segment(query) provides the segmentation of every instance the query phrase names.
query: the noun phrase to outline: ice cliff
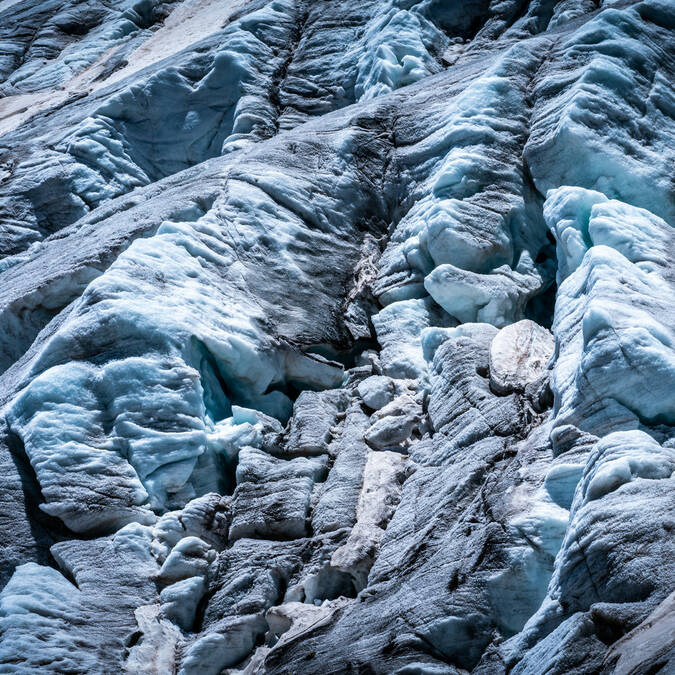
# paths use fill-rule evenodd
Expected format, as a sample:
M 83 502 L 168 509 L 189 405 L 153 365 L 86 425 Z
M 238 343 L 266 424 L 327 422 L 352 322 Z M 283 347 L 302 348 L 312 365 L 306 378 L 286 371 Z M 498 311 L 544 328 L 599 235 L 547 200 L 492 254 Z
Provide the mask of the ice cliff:
M 661 0 L 0 0 L 0 673 L 21 673 L 473 675 L 665 674 L 675 670 L 675 4 Z

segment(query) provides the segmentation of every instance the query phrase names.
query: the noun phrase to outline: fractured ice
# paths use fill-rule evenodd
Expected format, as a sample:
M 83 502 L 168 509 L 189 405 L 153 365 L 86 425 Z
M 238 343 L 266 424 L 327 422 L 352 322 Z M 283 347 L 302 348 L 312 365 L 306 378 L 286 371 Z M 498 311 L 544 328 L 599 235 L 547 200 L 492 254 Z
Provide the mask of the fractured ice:
M 675 10 L 669 0 L 446 1 L 134 0 L 110 4 L 60 0 L 0 1 L 0 402 L 0 673 L 393 673 L 397 675 L 667 673 L 675 668 L 673 635 L 675 418 L 675 192 L 672 179 L 675 144 Z

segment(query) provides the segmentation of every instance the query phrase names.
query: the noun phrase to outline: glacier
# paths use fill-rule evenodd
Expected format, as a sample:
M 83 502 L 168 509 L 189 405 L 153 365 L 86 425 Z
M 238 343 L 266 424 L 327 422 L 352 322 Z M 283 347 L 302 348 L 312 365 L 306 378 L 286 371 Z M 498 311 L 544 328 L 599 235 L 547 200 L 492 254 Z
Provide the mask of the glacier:
M 675 93 L 675 6 L 668 0 L 301 0 L 0 0 L 0 673 L 221 675 L 358 673 L 362 675 L 650 674 L 675 671 Z

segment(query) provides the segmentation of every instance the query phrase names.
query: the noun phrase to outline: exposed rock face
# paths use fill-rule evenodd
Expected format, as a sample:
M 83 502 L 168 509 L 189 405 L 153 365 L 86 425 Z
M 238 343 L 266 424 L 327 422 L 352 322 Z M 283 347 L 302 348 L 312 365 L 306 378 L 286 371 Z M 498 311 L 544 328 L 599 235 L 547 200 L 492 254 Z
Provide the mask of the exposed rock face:
M 665 673 L 675 670 L 673 591 L 675 576 L 675 236 L 675 97 L 675 7 L 667 0 L 406 1 L 402 0 L 146 0 L 103 3 L 74 0 L 0 0 L 0 671 L 11 673 L 395 673 L 399 675 Z
M 522 391 L 545 376 L 547 363 L 553 353 L 554 343 L 551 333 L 531 320 L 524 320 L 504 328 L 493 338 L 490 347 L 489 369 L 491 386 L 496 393 L 507 394 L 513 391 Z

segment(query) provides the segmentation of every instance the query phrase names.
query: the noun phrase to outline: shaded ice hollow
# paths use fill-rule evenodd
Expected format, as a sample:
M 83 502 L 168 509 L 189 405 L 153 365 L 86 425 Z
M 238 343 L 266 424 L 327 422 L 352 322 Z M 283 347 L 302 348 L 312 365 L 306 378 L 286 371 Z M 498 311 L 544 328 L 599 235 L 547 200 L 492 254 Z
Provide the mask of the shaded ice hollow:
M 675 670 L 674 608 L 675 334 L 674 286 L 675 10 L 669 0 L 564 0 L 500 1 L 126 0 L 113 5 L 72 0 L 0 1 L 0 469 L 0 673 L 300 674 L 357 672 L 405 675 L 667 673 Z

